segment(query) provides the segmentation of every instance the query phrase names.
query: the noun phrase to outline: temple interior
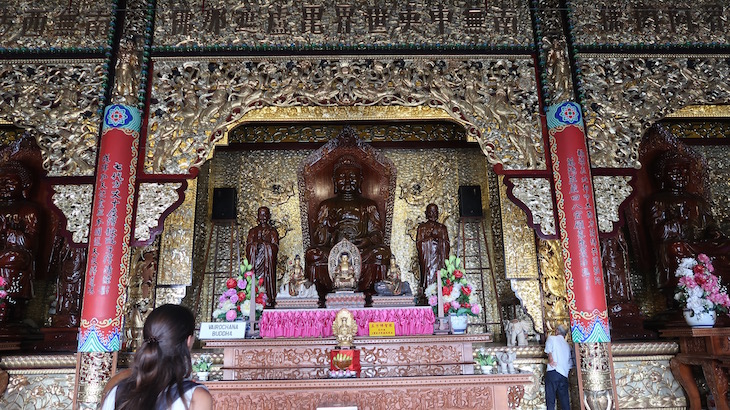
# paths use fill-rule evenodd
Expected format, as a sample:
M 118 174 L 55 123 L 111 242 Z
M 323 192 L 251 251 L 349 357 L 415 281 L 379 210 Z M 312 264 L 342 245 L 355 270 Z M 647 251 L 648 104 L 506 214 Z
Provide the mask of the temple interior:
M 196 316 L 192 364 L 211 358 L 209 375 L 187 374 L 210 390 L 214 408 L 237 409 L 508 409 L 547 409 L 548 340 L 566 329 L 573 362 L 569 377 L 570 409 L 728 409 L 730 370 L 730 171 L 730 7 L 722 1 L 499 0 L 495 1 L 267 0 L 252 2 L 158 0 L 45 1 L 7 0 L 0 4 L 0 408 L 92 409 L 102 403 L 103 389 L 114 375 L 134 368 L 135 352 L 150 341 L 142 332 L 150 313 L 164 304 L 184 305 Z

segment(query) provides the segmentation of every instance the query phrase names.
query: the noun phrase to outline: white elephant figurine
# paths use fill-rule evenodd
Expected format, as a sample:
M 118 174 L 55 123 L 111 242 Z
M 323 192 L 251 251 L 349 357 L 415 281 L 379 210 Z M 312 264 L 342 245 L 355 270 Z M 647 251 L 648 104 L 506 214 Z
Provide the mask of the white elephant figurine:
M 507 338 L 507 346 L 528 346 L 528 335 L 532 327 L 529 321 L 525 319 L 520 320 L 516 319 L 512 319 L 505 324 L 505 330 Z
M 512 374 L 516 373 L 514 365 L 514 361 L 516 358 L 516 352 L 512 351 L 503 351 L 496 354 L 499 364 L 499 372 L 505 374 Z

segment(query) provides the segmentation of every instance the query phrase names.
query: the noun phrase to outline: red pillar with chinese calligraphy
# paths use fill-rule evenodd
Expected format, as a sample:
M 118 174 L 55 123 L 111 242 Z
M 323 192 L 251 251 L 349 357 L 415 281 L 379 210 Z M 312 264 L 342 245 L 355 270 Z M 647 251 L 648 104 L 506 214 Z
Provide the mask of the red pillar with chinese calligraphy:
M 124 105 L 111 105 L 106 108 L 99 151 L 89 237 L 89 247 L 78 348 L 79 352 L 111 352 L 120 350 L 123 330 L 123 306 L 128 279 L 133 208 L 141 115 L 138 109 Z
M 573 341 L 580 343 L 591 343 L 610 342 L 610 337 L 595 204 L 591 174 L 581 110 L 579 105 L 573 102 L 567 102 L 549 107 L 547 115 L 552 172 L 555 188 L 562 253 L 565 267 L 566 286 L 571 318 L 571 329 Z

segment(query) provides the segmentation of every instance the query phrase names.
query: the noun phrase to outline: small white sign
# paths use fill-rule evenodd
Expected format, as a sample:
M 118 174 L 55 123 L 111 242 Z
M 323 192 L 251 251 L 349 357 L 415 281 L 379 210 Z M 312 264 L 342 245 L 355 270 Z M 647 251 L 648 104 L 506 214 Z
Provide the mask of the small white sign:
M 204 340 L 229 339 L 244 339 L 246 331 L 247 322 L 202 322 L 200 328 L 199 339 Z

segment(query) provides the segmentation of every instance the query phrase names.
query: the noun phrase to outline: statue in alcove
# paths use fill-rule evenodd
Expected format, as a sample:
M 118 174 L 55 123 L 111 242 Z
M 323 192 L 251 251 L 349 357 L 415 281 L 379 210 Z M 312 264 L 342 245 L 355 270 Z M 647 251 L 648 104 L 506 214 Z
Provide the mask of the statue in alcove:
M 374 294 L 374 283 L 385 278 L 390 259 L 390 249 L 384 242 L 383 222 L 376 202 L 362 195 L 361 187 L 363 176 L 361 165 L 353 155 L 343 155 L 335 163 L 332 176 L 335 196 L 324 200 L 319 205 L 313 232 L 311 236 L 311 244 L 305 255 L 305 265 L 308 277 L 316 284 L 320 299 L 320 305 L 324 304 L 326 294 L 332 291 L 333 285 L 328 272 L 328 260 L 330 251 L 334 245 L 345 239 L 351 242 L 357 247 L 361 254 L 362 272 L 358 282 L 357 290 L 365 293 L 367 299 Z
M 56 300 L 56 311 L 51 320 L 52 327 L 78 327 L 80 323 L 82 293 L 85 273 L 87 253 L 85 247 L 71 247 L 65 240 L 61 250 L 59 271 L 57 279 Z
M 697 173 L 698 166 L 692 159 L 673 150 L 669 150 L 659 155 L 655 163 L 655 176 L 659 190 L 646 201 L 645 205 L 647 225 L 657 258 L 657 280 L 659 287 L 671 302 L 677 283 L 675 272 L 682 258 L 694 258 L 702 252 L 712 258 L 716 274 L 722 278 L 723 283 L 727 284 L 730 279 L 730 239 L 718 227 L 712 215 L 709 200 L 694 190 L 700 183 L 700 177 Z
M 607 305 L 611 321 L 611 334 L 614 339 L 637 339 L 655 337 L 654 333 L 643 328 L 643 319 L 636 304 L 633 300 L 633 294 L 630 281 L 630 272 L 628 246 L 623 232 L 619 230 L 614 236 L 606 237 L 600 239 L 602 259 L 602 264 L 605 276 Z
M 28 169 L 18 162 L 8 161 L 0 165 L 0 275 L 8 281 L 6 286 L 8 305 L 6 320 L 16 322 L 23 320 L 28 302 L 33 296 L 33 286 L 32 282 L 35 274 L 35 268 L 41 213 L 38 205 L 27 199 L 32 185 L 32 178 Z
M 445 267 L 445 260 L 449 259 L 450 245 L 447 227 L 438 221 L 438 206 L 432 203 L 427 205 L 425 213 L 427 221 L 418 224 L 416 244 L 420 270 L 418 303 L 421 305 L 427 305 L 426 297 L 424 293 L 426 288 L 437 281 L 437 277 L 439 270 Z

